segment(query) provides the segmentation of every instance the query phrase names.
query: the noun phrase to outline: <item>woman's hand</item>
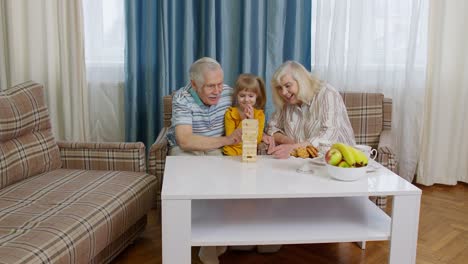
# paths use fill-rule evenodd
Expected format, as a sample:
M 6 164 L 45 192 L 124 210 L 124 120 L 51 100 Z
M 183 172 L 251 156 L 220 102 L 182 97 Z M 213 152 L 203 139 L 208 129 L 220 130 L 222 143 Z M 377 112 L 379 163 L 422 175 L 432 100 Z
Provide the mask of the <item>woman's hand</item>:
M 266 143 L 268 145 L 275 145 L 274 139 L 273 137 L 268 135 L 264 133 L 263 132 L 262 141 L 262 142 Z
M 295 144 L 280 144 L 282 145 L 275 146 L 272 148 L 269 147 L 268 152 L 268 154 L 272 155 L 276 158 L 281 159 L 286 159 L 290 157 L 290 153 L 296 148 Z
M 275 141 L 273 137 L 268 135 L 264 133 L 263 132 L 262 140 L 268 147 L 267 151 L 268 155 L 272 149 L 273 150 L 275 147 L 276 146 Z

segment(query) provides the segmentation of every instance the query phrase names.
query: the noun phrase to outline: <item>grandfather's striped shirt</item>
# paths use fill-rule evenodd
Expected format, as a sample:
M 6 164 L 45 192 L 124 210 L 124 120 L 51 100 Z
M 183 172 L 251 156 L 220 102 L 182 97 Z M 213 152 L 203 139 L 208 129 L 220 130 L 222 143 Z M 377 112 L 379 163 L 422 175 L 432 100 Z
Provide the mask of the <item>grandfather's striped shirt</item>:
M 304 102 L 301 106 L 284 104 L 283 109 L 276 110 L 269 123 L 267 133 L 270 135 L 279 132 L 291 138 L 296 142 L 309 142 L 313 145 L 317 147 L 320 140 L 326 140 L 334 142 L 341 142 L 355 146 L 355 139 L 353 130 L 348 116 L 347 111 L 341 96 L 330 84 L 323 83 L 320 89 L 315 95 L 310 102 Z
M 171 126 L 167 134 L 167 138 L 171 147 L 178 146 L 175 135 L 175 127 L 178 125 L 191 125 L 193 134 L 212 137 L 223 136 L 225 132 L 224 123 L 224 116 L 227 109 L 232 103 L 232 99 L 233 89 L 227 85 L 223 85 L 223 88 L 219 102 L 215 105 L 208 106 L 203 103 L 196 92 L 192 87 L 190 83 L 188 85 L 176 91 L 173 97 L 172 104 L 172 113 Z

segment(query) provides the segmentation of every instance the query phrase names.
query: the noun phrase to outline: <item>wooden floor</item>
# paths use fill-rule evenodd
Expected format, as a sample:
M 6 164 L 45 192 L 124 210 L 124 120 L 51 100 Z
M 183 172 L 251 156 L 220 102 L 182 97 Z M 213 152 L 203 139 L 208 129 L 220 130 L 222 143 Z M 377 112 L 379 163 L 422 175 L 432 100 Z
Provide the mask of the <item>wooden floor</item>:
M 417 263 L 424 264 L 463 264 L 468 263 L 468 184 L 460 183 L 455 186 L 448 186 L 438 185 L 427 187 L 419 186 L 423 191 L 421 207 L 417 253 Z M 361 250 L 355 243 L 341 243 L 294 245 L 283 246 L 279 252 L 271 254 L 259 254 L 254 251 L 245 252 L 241 251 L 229 251 L 220 257 L 220 264 L 277 264 L 285 264 L 360 263 L 379 264 L 388 262 L 389 242 L 367 242 L 367 250 Z M 149 215 L 149 223 L 143 235 L 132 245 L 127 248 L 113 263 L 117 264 L 130 263 L 149 263 L 156 264 L 161 263 L 161 234 L 159 213 L 152 209 Z M 194 247 L 192 251 L 192 263 L 201 264 L 197 256 L 198 248 Z M 391 202 L 387 209 L 388 214 L 391 210 Z

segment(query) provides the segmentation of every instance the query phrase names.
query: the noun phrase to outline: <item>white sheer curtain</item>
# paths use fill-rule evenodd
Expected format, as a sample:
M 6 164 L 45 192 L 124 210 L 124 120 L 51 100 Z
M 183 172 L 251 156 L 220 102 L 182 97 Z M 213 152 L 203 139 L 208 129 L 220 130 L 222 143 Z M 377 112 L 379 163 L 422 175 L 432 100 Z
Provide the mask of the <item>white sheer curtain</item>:
M 124 121 L 124 62 L 125 34 L 124 4 L 124 0 L 83 0 L 83 4 L 85 28 L 86 69 L 89 92 L 90 126 L 91 131 L 90 135 L 91 141 L 124 141 Z
M 83 21 L 82 4 L 81 0 L 70 1 L 54 0 L 1 0 L 0 5 L 0 66 L 1 89 L 31 80 L 44 85 L 55 138 L 59 139 L 83 141 L 87 140 L 89 135 L 88 114 L 88 99 L 84 58 Z
M 7 22 L 5 12 L 6 14 L 6 2 L 0 0 L 0 91 L 9 87 L 10 86 L 9 81 L 9 71 L 7 67 L 9 64 L 7 46 L 8 48 L 7 37 Z
M 415 174 L 419 153 L 419 135 L 421 127 L 425 83 L 428 4 L 427 0 L 315 0 L 311 9 L 313 13 L 312 20 L 313 29 L 312 42 L 312 68 L 321 78 L 329 82 L 341 91 L 379 92 L 393 99 L 392 128 L 392 133 L 399 162 L 399 174 L 411 182 Z
M 425 101 L 424 124 L 422 139 L 422 149 L 418 169 L 417 182 L 426 185 L 431 185 L 435 183 L 454 185 L 459 181 L 468 183 L 468 120 L 467 116 L 468 108 L 468 40 L 466 18 L 468 11 L 468 0 L 455 0 L 445 1 L 431 0 L 430 23 L 427 89 L 427 93 Z

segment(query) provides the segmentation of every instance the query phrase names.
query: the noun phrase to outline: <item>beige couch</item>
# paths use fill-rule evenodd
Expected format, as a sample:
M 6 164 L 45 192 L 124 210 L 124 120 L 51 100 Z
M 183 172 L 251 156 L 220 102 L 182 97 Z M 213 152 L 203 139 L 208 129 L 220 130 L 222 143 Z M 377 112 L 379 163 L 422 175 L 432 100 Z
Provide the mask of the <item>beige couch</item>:
M 396 172 L 397 162 L 395 154 L 392 149 L 392 143 L 390 135 L 392 114 L 392 100 L 384 97 L 384 95 L 379 93 L 355 93 L 350 92 L 346 93 L 340 93 L 347 108 L 348 114 L 354 131 L 357 144 L 364 144 L 369 145 L 378 150 L 378 154 L 377 161 L 391 170 Z M 172 108 L 172 96 L 166 96 L 163 98 L 164 110 L 163 116 L 164 122 L 164 127 L 160 132 L 155 142 L 151 147 L 149 152 L 148 169 L 149 173 L 157 177 L 159 186 L 157 188 L 158 201 L 160 201 L 160 195 L 163 179 L 166 156 L 168 152 L 168 144 L 166 135 L 171 124 Z M 386 200 L 383 196 L 376 199 L 377 205 L 383 208 L 386 206 Z M 259 154 L 266 154 L 263 148 Z
M 108 263 L 131 242 L 144 229 L 146 222 L 146 215 L 155 199 L 156 178 L 145 173 L 145 146 L 141 143 L 78 143 L 64 142 L 56 143 L 52 134 L 42 85 L 28 82 L 0 92 L 0 263 Z

